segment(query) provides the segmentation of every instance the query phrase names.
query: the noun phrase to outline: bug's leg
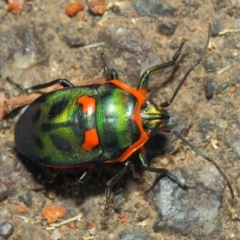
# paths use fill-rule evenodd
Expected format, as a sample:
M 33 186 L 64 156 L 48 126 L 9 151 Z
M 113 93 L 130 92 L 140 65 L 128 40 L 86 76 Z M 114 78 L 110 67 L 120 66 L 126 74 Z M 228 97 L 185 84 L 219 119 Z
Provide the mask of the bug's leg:
M 79 183 L 83 183 L 83 179 L 84 179 L 88 172 L 88 170 L 83 172 L 82 172 L 80 176 L 78 177 L 78 181 Z
M 207 156 L 199 150 L 184 138 L 176 131 L 172 129 L 169 129 L 165 127 L 165 128 L 162 129 L 163 132 L 172 133 L 173 133 L 180 139 L 188 146 L 200 156 L 206 160 L 212 163 L 217 169 L 226 182 L 230 192 L 232 199 L 234 199 L 234 192 L 232 187 L 229 181 L 226 176 L 222 170 L 213 159 Z
M 105 56 L 103 52 L 101 53 L 101 57 L 103 64 L 104 73 L 107 80 L 111 80 L 115 79 L 119 80 L 118 78 L 118 74 L 116 70 L 114 69 L 109 70 L 108 65 L 107 65 Z
M 160 173 L 159 178 L 167 177 L 172 180 L 172 181 L 176 183 L 182 188 L 185 190 L 189 189 L 188 188 L 187 185 L 186 185 L 178 180 L 177 177 L 170 173 L 167 169 L 163 168 L 155 168 L 148 166 L 147 161 L 147 157 L 145 151 L 143 151 L 139 153 L 139 157 L 143 168 L 144 169 L 151 172 Z
M 79 168 L 80 172 L 81 171 L 80 175 L 78 172 L 77 175 L 77 181 L 81 183 L 83 183 L 83 181 L 87 174 L 90 169 L 92 168 L 93 164 L 86 164 L 84 165 L 80 167 Z
M 14 85 L 21 90 L 27 93 L 29 93 L 46 88 L 50 87 L 51 86 L 56 84 L 60 84 L 64 87 L 74 87 L 74 86 L 69 80 L 65 79 L 56 79 L 47 83 L 35 85 L 31 87 L 27 88 L 26 88 L 19 84 L 15 83 L 12 79 L 13 78 L 7 77 L 7 81 Z
M 158 65 L 152 67 L 148 69 L 142 74 L 139 84 L 138 89 L 141 94 L 146 95 L 147 91 L 149 76 L 151 73 L 157 70 L 164 69 L 173 66 L 177 60 L 180 54 L 182 48 L 186 41 L 187 40 L 183 39 L 179 47 L 179 48 L 174 55 L 171 61 Z M 173 95 L 170 100 L 159 105 L 162 107 L 166 107 L 170 105 L 173 101 L 179 90 L 190 73 L 201 61 L 205 53 L 209 43 L 209 41 L 211 34 L 211 26 L 209 23 L 208 37 L 204 47 L 199 58 L 188 70 L 181 81 L 180 82 L 177 87 L 173 94 Z
M 124 166 L 120 171 L 120 172 L 117 173 L 117 175 L 115 175 L 112 179 L 108 181 L 106 185 L 107 185 L 106 192 L 105 191 L 106 200 L 105 209 L 108 209 L 108 205 L 109 199 L 112 189 L 116 183 L 120 180 L 127 171 L 129 171 L 130 167 L 130 161 L 127 161 Z
M 150 74 L 155 71 L 157 70 L 164 69 L 169 67 L 174 66 L 181 52 L 181 50 L 186 41 L 187 40 L 183 39 L 178 49 L 175 53 L 171 61 L 154 66 L 146 70 L 142 75 L 140 79 L 140 81 L 137 89 L 144 95 L 146 95 L 148 86 L 148 82 Z

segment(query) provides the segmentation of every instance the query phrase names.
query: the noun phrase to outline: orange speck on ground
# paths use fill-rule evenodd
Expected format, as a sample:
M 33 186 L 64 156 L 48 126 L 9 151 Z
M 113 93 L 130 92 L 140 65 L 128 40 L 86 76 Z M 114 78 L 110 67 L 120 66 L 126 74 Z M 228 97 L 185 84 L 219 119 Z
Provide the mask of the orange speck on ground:
M 70 222 L 69 225 L 70 228 L 73 229 L 77 228 L 76 224 L 74 222 Z
M 237 87 L 235 86 L 231 88 L 230 91 L 231 94 L 235 93 L 237 91 Z
M 136 13 L 132 13 L 132 18 L 137 18 L 137 14 Z
M 70 4 L 65 8 L 65 12 L 67 16 L 71 17 L 75 16 L 78 12 L 82 10 L 84 6 L 82 2 L 75 2 Z
M 26 210 L 26 205 L 22 202 L 18 204 L 17 207 L 17 211 L 20 213 L 24 213 Z
M 24 3 L 24 0 L 8 0 L 8 11 L 9 11 L 13 14 L 18 14 L 22 12 Z
M 7 210 L 11 210 L 12 206 L 12 204 L 11 203 L 7 203 L 5 206 L 5 207 Z
M 94 222 L 93 221 L 89 221 L 89 224 L 90 228 L 95 228 L 96 226 Z
M 120 214 L 119 217 L 121 223 L 122 223 L 126 222 L 126 217 L 122 214 Z
M 52 206 L 54 205 L 46 207 L 42 210 L 42 216 L 44 220 L 45 218 L 48 222 L 49 223 L 53 223 L 57 221 L 59 217 L 60 218 L 64 217 L 65 213 L 65 211 L 63 207 L 59 206 Z

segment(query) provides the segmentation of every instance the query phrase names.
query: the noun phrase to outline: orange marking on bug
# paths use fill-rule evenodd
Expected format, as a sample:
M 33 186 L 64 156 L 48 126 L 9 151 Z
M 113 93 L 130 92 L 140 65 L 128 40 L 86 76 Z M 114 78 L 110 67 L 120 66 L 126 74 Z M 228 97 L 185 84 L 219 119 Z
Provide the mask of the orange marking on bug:
M 78 104 L 82 105 L 83 110 L 82 108 L 83 113 L 85 113 L 89 115 L 93 114 L 95 112 L 96 100 L 94 98 L 86 96 L 83 96 L 77 99 Z
M 141 89 L 137 90 L 139 93 L 145 97 L 147 94 L 147 89 Z
M 81 147 L 85 150 L 89 151 L 93 149 L 95 147 L 99 145 L 99 141 L 98 134 L 96 130 L 97 129 L 90 129 L 85 131 L 85 140 Z

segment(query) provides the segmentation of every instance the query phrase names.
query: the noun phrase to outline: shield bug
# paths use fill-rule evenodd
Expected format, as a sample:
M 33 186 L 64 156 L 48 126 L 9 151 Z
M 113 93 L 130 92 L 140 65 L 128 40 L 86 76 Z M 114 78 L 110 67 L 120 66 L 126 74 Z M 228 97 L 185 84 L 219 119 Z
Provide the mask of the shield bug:
M 183 39 L 179 48 L 176 52 L 171 61 L 147 69 L 141 76 L 138 87 L 136 89 L 129 86 L 119 80 L 117 72 L 114 70 L 109 71 L 103 53 L 102 58 L 104 65 L 104 72 L 111 75 L 110 79 L 100 83 L 77 87 L 66 79 L 57 79 L 47 83 L 33 86 L 29 88 L 25 88 L 21 85 L 15 83 L 10 79 L 8 80 L 25 92 L 28 93 L 49 87 L 55 84 L 61 84 L 64 88 L 59 90 L 47 93 L 41 96 L 32 103 L 21 116 L 15 126 L 15 144 L 18 151 L 27 158 L 47 166 L 57 168 L 68 168 L 79 167 L 83 170 L 82 179 L 92 165 L 98 163 L 107 163 L 122 162 L 124 165 L 120 172 L 107 183 L 106 194 L 106 209 L 108 206 L 108 201 L 112 188 L 118 181 L 129 169 L 130 164 L 129 157 L 135 152 L 137 152 L 143 169 L 148 171 L 157 173 L 162 177 L 168 177 L 184 189 L 188 187 L 179 180 L 165 168 L 156 168 L 152 167 L 147 164 L 147 155 L 144 146 L 147 140 L 160 131 L 173 133 L 198 154 L 205 159 L 215 165 L 219 172 L 226 181 L 232 197 L 234 198 L 232 186 L 223 172 L 214 160 L 206 156 L 185 139 L 176 131 L 166 127 L 170 117 L 166 109 L 174 100 L 179 90 L 190 73 L 201 61 L 209 42 L 211 31 L 211 26 L 209 26 L 208 38 L 199 59 L 191 66 L 182 78 L 169 101 L 157 104 L 147 98 L 147 90 L 150 73 L 173 66 L 179 57 L 182 48 L 186 41 Z

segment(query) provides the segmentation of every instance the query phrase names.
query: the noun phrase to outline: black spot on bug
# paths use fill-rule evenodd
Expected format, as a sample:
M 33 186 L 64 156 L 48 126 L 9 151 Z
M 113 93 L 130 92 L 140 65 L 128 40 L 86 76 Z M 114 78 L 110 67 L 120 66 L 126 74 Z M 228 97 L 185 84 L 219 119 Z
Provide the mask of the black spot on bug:
M 48 119 L 50 120 L 56 117 L 63 112 L 65 108 L 66 108 L 68 104 L 68 100 L 66 99 L 62 99 L 62 100 L 55 102 L 57 103 L 52 104 L 51 108 L 48 114 Z
M 65 153 L 69 153 L 73 152 L 73 150 L 71 144 L 67 140 L 62 137 L 58 135 L 51 134 L 50 137 L 55 147 L 60 151 Z
M 32 121 L 33 123 L 37 123 L 39 119 L 41 114 L 41 110 L 40 109 L 36 109 L 38 110 L 33 114 L 33 118 Z
M 34 140 L 35 144 L 37 145 L 39 149 L 43 149 L 44 147 L 43 143 L 42 142 L 39 137 L 35 137 Z
M 62 123 L 53 123 L 55 124 L 49 123 L 43 123 L 41 126 L 41 131 L 45 132 L 49 132 L 55 129 L 64 128 L 72 127 L 76 127 L 76 129 L 79 125 L 75 123 L 68 122 L 64 122 Z
M 54 129 L 55 128 L 57 128 L 52 124 L 44 123 L 43 125 L 42 123 L 41 130 L 44 132 L 48 132 Z

